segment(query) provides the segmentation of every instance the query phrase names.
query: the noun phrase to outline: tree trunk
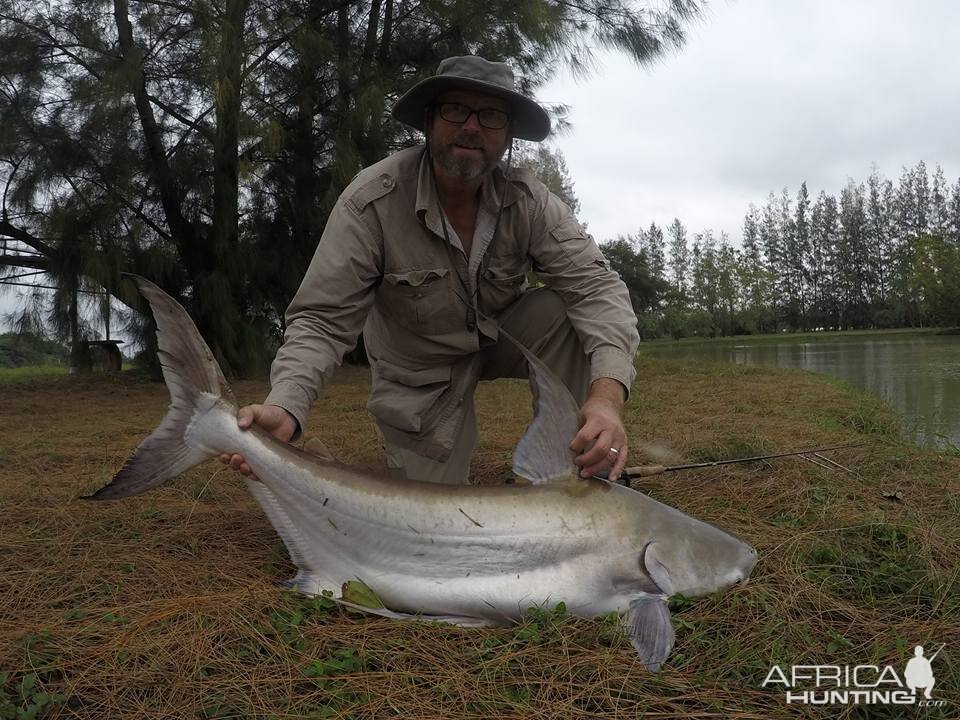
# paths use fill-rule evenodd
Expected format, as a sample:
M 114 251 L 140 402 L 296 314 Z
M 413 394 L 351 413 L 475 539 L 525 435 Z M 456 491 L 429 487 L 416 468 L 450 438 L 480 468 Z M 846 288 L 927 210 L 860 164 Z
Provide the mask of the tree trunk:
M 240 315 L 244 282 L 240 274 L 238 208 L 239 135 L 243 51 L 242 47 L 244 22 L 249 0 L 227 0 L 219 29 L 219 49 L 216 74 L 215 100 L 216 126 L 213 151 L 213 204 L 208 253 L 204 253 L 202 271 L 192 276 L 201 282 L 215 280 L 202 292 L 205 307 L 195 308 L 208 317 L 203 318 L 213 352 L 235 370 L 242 370 L 244 349 L 238 344 Z
M 84 364 L 83 353 L 80 336 L 79 327 L 78 292 L 78 278 L 72 275 L 68 280 L 70 297 L 68 309 L 68 318 L 70 338 L 70 373 L 72 374 L 81 371 Z
M 387 67 L 390 59 L 390 46 L 393 29 L 393 0 L 386 0 L 386 4 L 384 14 L 383 30 L 381 36 L 377 57 L 378 62 L 381 68 Z
M 198 245 L 195 229 L 183 214 L 180 205 L 182 193 L 178 187 L 168 161 L 160 127 L 157 123 L 148 96 L 142 64 L 143 53 L 135 43 L 129 18 L 128 0 L 114 0 L 114 13 L 121 53 L 121 62 L 137 66 L 137 72 L 129 89 L 133 96 L 149 156 L 148 169 L 156 181 L 165 217 L 175 243 L 185 262 Z
M 244 19 L 249 0 L 227 0 L 226 9 L 220 28 L 220 49 L 217 66 L 217 83 L 214 94 L 217 125 L 215 134 L 213 180 L 213 221 L 210 238 L 214 256 L 220 267 L 231 264 L 230 260 L 236 249 L 238 238 L 238 179 L 239 157 L 239 124 L 241 101 L 242 38 Z
M 239 123 L 241 100 L 244 20 L 250 0 L 227 0 L 217 31 L 219 36 L 212 45 L 217 46 L 215 99 L 216 127 L 213 133 L 199 131 L 213 146 L 213 192 L 212 225 L 207 233 L 183 214 L 181 202 L 186 193 L 178 183 L 167 156 L 162 129 L 156 120 L 148 94 L 143 66 L 143 52 L 135 42 L 129 17 L 128 0 L 114 0 L 114 10 L 122 61 L 136 66 L 131 87 L 147 150 L 146 163 L 157 184 L 162 208 L 186 276 L 194 287 L 190 312 L 200 331 L 228 373 L 246 370 L 247 350 L 240 339 L 243 335 L 240 310 L 244 287 L 238 248 L 238 209 Z

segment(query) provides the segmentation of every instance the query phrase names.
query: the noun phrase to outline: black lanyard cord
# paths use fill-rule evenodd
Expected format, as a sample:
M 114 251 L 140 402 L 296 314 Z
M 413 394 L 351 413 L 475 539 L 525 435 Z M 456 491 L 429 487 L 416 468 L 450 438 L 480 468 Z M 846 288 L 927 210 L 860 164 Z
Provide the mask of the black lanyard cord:
M 468 332 L 475 332 L 477 325 L 477 313 L 476 304 L 481 274 L 485 267 L 487 252 L 485 251 L 478 265 L 473 289 L 457 274 L 470 296 L 468 301 L 454 290 L 455 294 L 467 307 L 465 322 Z M 513 140 L 511 137 L 508 148 L 507 165 L 504 174 L 504 183 L 501 189 L 496 218 L 489 246 L 495 243 L 504 206 L 512 162 Z M 425 150 L 435 194 L 437 195 L 438 206 L 444 238 L 449 252 L 451 247 L 449 234 L 434 170 L 432 156 L 429 139 L 426 140 Z M 466 257 L 468 272 L 469 268 L 470 258 Z

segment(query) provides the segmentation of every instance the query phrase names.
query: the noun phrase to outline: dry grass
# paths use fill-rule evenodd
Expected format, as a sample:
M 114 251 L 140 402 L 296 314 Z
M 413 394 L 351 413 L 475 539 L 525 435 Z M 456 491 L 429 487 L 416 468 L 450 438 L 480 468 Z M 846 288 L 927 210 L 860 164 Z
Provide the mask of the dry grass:
M 796 459 L 650 478 L 642 488 L 659 499 L 747 538 L 759 549 L 761 560 L 749 585 L 716 597 L 677 604 L 677 646 L 662 674 L 646 673 L 611 617 L 589 621 L 537 612 L 515 628 L 490 631 L 394 622 L 342 611 L 324 599 L 306 599 L 274 588 L 291 570 L 283 546 L 236 476 L 212 462 L 147 495 L 118 503 L 86 504 L 76 498 L 103 485 L 164 414 L 166 389 L 133 376 L 29 379 L 0 385 L 0 719 L 36 705 L 36 717 L 119 718 L 638 718 L 915 717 L 917 709 L 813 709 L 784 703 L 783 693 L 759 687 L 772 663 L 892 663 L 900 670 L 913 644 L 947 645 L 934 664 L 945 708 L 919 710 L 926 717 L 960 716 L 956 648 L 960 647 L 958 458 L 901 444 L 890 412 L 864 396 L 801 372 L 644 360 L 626 418 L 633 438 L 667 442 L 684 458 L 702 460 L 865 440 L 871 445 L 830 454 L 853 473 L 830 470 Z M 347 369 L 316 409 L 310 422 L 338 458 L 358 464 L 379 464 L 378 439 L 365 409 L 366 371 Z M 475 479 L 497 483 L 509 475 L 510 452 L 529 415 L 529 396 L 519 381 L 483 385 L 478 402 L 482 440 L 474 461 Z M 243 383 L 235 388 L 242 401 L 258 400 L 266 389 L 261 383 Z M 883 498 L 891 490 L 901 490 L 902 502 Z

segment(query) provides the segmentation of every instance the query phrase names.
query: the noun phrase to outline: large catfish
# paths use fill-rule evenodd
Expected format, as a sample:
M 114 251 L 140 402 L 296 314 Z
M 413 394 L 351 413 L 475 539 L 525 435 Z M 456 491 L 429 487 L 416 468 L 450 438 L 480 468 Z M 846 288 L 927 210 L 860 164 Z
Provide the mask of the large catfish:
M 215 360 L 185 310 L 152 282 L 133 278 L 152 307 L 158 329 L 159 355 L 172 402 L 162 423 L 140 445 L 110 483 L 91 496 L 99 501 L 131 496 L 158 485 L 221 453 L 241 453 L 257 477 L 247 485 L 282 539 L 299 571 L 291 584 L 305 594 L 331 593 L 339 598 L 346 584 L 359 579 L 385 606 L 365 609 L 388 617 L 435 620 L 474 626 L 505 624 L 518 619 L 532 606 L 551 607 L 563 601 L 569 612 L 585 617 L 620 612 L 632 643 L 648 670 L 658 670 L 673 648 L 674 636 L 667 600 L 673 592 L 693 597 L 727 588 L 746 579 L 758 558 L 750 544 L 634 490 L 602 480 L 579 478 L 568 444 L 578 429 L 577 405 L 564 386 L 533 354 L 520 347 L 529 364 L 536 416 L 515 450 L 513 472 L 533 483 L 498 486 L 455 486 L 398 480 L 319 458 L 276 440 L 256 427 L 241 431 L 236 422 L 237 404 Z

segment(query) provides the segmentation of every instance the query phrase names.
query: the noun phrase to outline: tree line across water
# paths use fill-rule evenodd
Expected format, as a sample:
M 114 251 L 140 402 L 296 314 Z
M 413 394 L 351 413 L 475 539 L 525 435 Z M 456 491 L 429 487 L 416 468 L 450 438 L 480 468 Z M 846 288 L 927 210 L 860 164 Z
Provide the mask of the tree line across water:
M 771 192 L 763 206 L 750 205 L 744 219 L 742 247 L 735 247 L 724 232 L 718 237 L 710 230 L 690 234 L 679 218 L 663 229 L 654 222 L 636 233 L 603 243 L 603 251 L 628 285 L 645 336 L 714 336 L 772 332 L 960 325 L 960 178 L 951 187 L 939 165 L 931 174 L 923 161 L 912 168 L 904 168 L 897 184 L 883 176 L 875 166 L 865 182 L 850 179 L 837 196 L 822 190 L 813 198 L 804 181 L 795 195 L 785 188 L 779 195 Z

